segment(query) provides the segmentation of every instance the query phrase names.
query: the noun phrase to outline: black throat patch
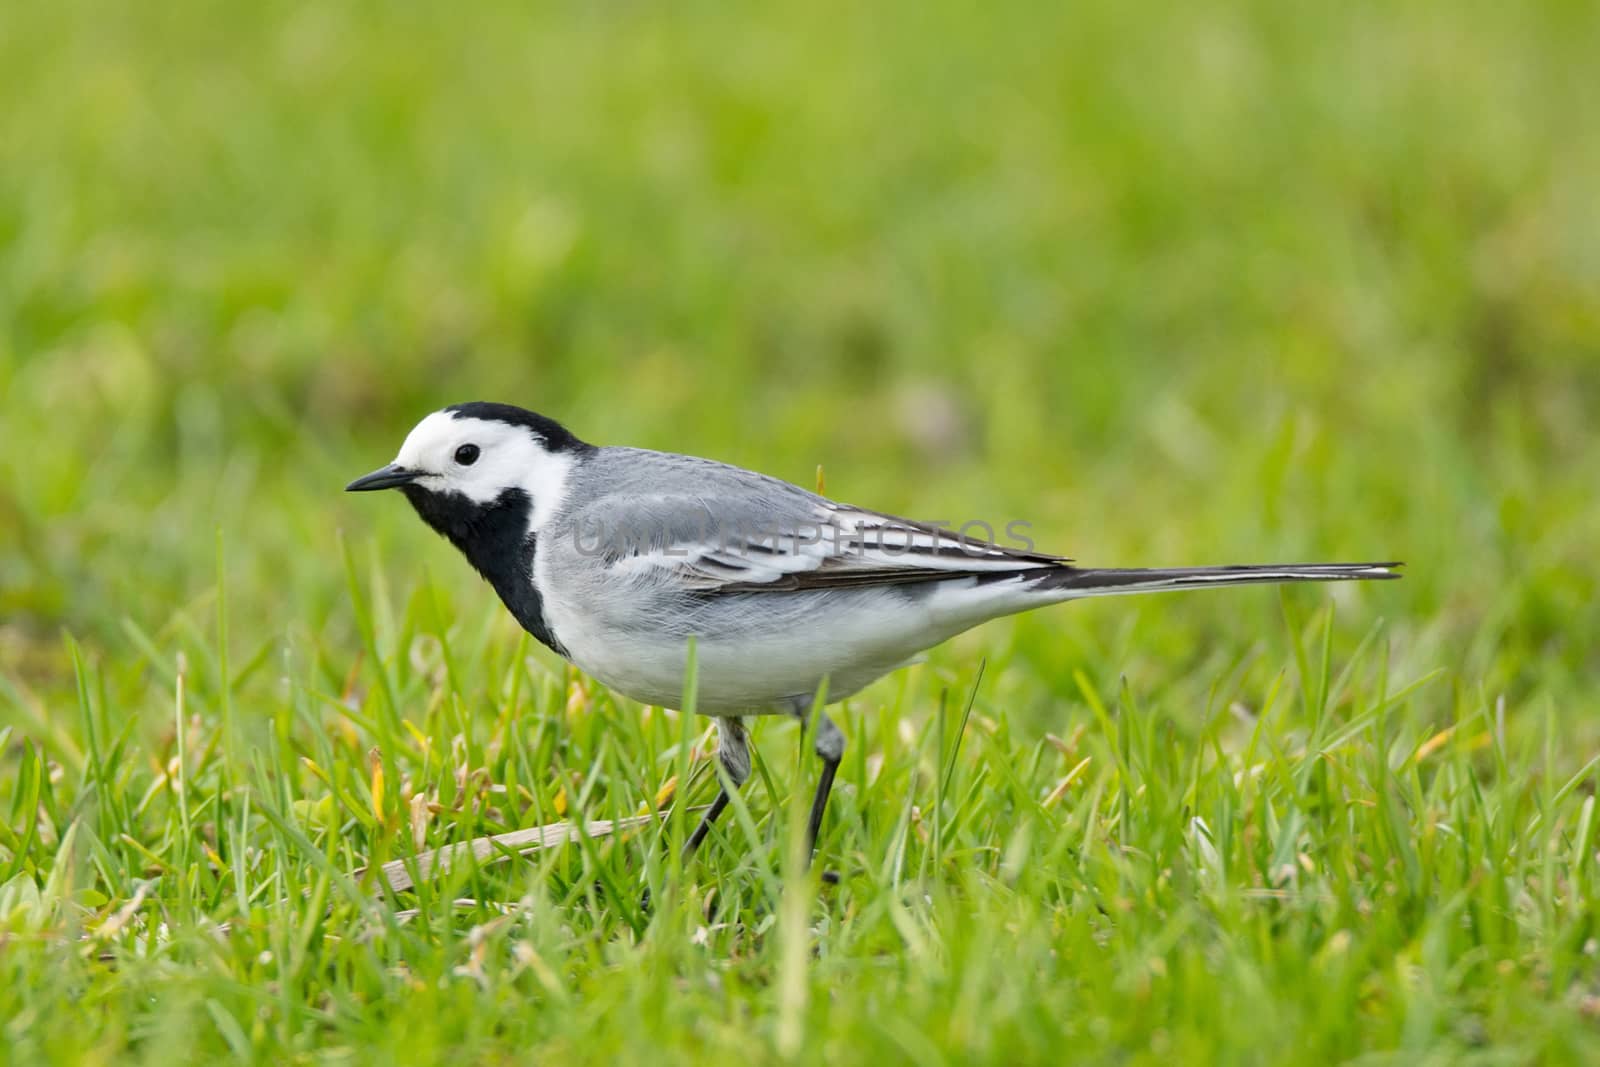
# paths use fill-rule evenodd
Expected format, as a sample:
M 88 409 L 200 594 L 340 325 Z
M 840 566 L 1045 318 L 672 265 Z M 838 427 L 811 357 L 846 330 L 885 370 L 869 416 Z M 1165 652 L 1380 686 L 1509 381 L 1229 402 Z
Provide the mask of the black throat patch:
M 490 583 L 521 626 L 551 650 L 565 657 L 568 653 L 550 629 L 542 613 L 542 599 L 532 579 L 537 539 L 527 530 L 532 503 L 527 493 L 520 489 L 507 489 L 491 504 L 479 504 L 458 493 L 434 493 L 412 484 L 401 489 L 425 523 L 456 545 L 478 572 Z

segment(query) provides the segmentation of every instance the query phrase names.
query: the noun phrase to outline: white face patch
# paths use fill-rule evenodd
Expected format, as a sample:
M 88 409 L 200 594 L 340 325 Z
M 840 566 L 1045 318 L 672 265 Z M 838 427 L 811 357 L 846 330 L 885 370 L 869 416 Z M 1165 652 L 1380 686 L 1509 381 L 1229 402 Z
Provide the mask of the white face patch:
M 437 493 L 458 493 L 479 504 L 490 504 L 509 488 L 525 490 L 532 502 L 531 531 L 536 531 L 562 502 L 573 459 L 566 454 L 548 452 L 544 441 L 531 429 L 498 421 L 455 417 L 450 411 L 439 411 L 426 416 L 408 435 L 395 459 L 397 465 L 422 473 L 415 484 Z M 471 463 L 463 463 L 457 458 L 464 446 L 476 446 L 477 456 Z

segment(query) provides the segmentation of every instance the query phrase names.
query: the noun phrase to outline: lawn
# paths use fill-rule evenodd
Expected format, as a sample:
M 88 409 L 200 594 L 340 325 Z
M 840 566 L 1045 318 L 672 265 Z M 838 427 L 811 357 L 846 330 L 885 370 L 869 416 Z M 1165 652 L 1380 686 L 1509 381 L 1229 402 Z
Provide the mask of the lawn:
M 0 28 L 0 873 L 0 1062 L 264 1062 L 1593 1062 L 1600 1057 L 1600 567 L 1600 210 L 1599 8 L 1592 4 L 1088 4 L 394 5 L 20 0 Z M 1101 566 L 1404 558 L 1405 581 L 1107 599 L 987 624 L 835 709 L 850 742 L 819 851 L 837 886 L 800 871 L 793 846 L 819 766 L 783 720 L 757 725 L 758 771 L 698 858 L 680 864 L 675 847 L 717 789 L 707 720 L 630 703 L 579 675 L 522 633 L 465 563 L 394 498 L 343 495 L 428 410 L 465 399 L 501 399 L 554 415 L 587 439 L 710 455 L 918 519 L 1028 523 L 1037 546 Z M 545 847 L 428 864 L 434 849 L 556 823 Z

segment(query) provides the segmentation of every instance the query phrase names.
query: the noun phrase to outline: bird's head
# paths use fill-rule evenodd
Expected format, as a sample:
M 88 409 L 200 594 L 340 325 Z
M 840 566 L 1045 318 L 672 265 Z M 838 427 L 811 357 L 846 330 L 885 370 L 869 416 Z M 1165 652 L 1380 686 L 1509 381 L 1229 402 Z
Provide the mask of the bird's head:
M 510 405 L 476 402 L 453 405 L 424 417 L 408 435 L 392 463 L 352 481 L 345 490 L 355 492 L 400 488 L 426 522 L 461 546 L 491 515 L 513 509 L 523 512 L 524 529 L 533 533 L 560 503 L 572 465 L 592 449 L 552 419 Z

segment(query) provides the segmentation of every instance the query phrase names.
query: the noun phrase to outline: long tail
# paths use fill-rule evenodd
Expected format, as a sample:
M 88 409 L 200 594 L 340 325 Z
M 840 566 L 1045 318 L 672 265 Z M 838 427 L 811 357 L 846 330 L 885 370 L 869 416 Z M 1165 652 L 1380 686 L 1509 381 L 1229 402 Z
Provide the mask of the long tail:
M 1049 590 L 1064 599 L 1249 584 L 1396 579 L 1401 577 L 1399 562 L 1375 563 L 1295 564 L 1244 565 L 1176 568 L 1090 569 L 1067 567 L 1041 575 L 1035 588 L 1041 591 Z

